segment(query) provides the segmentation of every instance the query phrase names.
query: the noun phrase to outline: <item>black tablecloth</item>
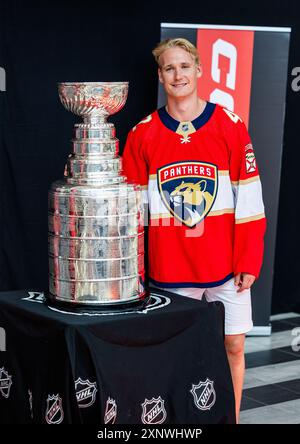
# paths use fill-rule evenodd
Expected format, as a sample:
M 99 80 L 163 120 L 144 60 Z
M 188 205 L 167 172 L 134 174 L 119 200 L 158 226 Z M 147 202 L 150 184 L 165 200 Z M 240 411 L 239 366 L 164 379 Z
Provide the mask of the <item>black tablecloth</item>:
M 229 368 L 224 347 L 223 316 L 224 310 L 222 303 L 198 301 L 158 290 L 151 293 L 153 304 L 141 312 L 122 314 L 88 315 L 70 314 L 52 310 L 45 304 L 40 293 L 21 291 L 0 293 L 0 325 L 6 332 L 6 351 L 0 352 L 0 423 L 23 423 L 164 424 L 189 424 L 234 423 L 234 398 Z M 162 308 L 155 307 L 161 301 Z

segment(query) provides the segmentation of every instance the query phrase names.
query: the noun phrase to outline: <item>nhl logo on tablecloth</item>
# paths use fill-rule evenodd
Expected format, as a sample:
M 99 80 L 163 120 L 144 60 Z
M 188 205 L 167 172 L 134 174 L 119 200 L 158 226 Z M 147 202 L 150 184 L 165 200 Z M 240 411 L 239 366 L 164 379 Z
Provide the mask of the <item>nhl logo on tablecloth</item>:
M 45 296 L 43 292 L 29 291 L 28 290 L 28 294 L 29 296 L 22 298 L 22 300 L 39 303 L 45 304 L 44 303 L 46 299 Z
M 0 369 L 0 391 L 1 395 L 5 398 L 9 398 L 11 385 L 12 385 L 12 376 L 8 374 L 8 373 L 3 367 L 1 368 Z
M 76 397 L 79 408 L 86 408 L 94 404 L 96 398 L 97 386 L 96 382 L 92 383 L 87 379 L 88 380 L 83 380 L 79 377 L 75 382 Z
M 204 219 L 210 211 L 216 198 L 218 185 L 218 173 L 217 166 L 212 164 L 196 161 L 189 161 L 187 162 L 178 162 L 164 166 L 158 169 L 157 176 L 158 187 L 163 203 L 171 214 L 178 220 L 188 227 L 192 228 Z
M 62 406 L 62 399 L 58 394 L 56 395 L 48 395 L 47 401 L 47 405 L 45 417 L 47 423 L 50 424 L 59 424 L 63 421 L 64 415 L 63 409 Z
M 167 416 L 167 414 L 164 405 L 164 401 L 160 396 L 157 398 L 153 398 L 150 400 L 147 399 L 147 397 L 142 405 L 143 410 L 141 419 L 142 419 L 143 424 L 160 424 L 164 422 Z
M 204 382 L 200 381 L 197 385 L 192 384 L 192 389 L 189 391 L 193 394 L 194 400 L 194 402 L 197 408 L 201 410 L 210 410 L 215 403 L 216 399 L 216 393 L 214 389 L 214 382 L 210 380 L 207 378 Z
M 117 405 L 115 400 L 111 398 L 108 398 L 106 404 L 106 406 L 104 418 L 104 423 L 107 424 L 114 424 L 116 419 L 117 413 Z
M 255 154 L 254 153 L 252 144 L 247 144 L 245 147 L 245 155 L 246 169 L 246 173 L 249 173 L 256 172 L 257 167 L 256 162 Z

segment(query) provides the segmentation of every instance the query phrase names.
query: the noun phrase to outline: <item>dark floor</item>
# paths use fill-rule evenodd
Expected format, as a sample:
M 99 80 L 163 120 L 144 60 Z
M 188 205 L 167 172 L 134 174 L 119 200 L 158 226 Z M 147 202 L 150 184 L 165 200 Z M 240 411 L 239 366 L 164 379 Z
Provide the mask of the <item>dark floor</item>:
M 271 317 L 272 333 L 270 337 L 246 337 L 246 371 L 240 421 L 241 424 L 300 424 L 300 315 L 296 313 L 281 314 Z

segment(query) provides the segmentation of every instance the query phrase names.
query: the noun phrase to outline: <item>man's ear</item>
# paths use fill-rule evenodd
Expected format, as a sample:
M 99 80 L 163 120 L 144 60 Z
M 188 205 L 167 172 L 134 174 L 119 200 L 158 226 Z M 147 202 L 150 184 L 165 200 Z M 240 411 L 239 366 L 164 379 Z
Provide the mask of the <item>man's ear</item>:
M 160 83 L 163 83 L 162 74 L 161 73 L 161 69 L 159 66 L 158 71 L 158 75 Z
M 202 65 L 200 64 L 198 65 L 197 66 L 197 78 L 200 78 L 201 77 L 203 72 L 202 67 Z

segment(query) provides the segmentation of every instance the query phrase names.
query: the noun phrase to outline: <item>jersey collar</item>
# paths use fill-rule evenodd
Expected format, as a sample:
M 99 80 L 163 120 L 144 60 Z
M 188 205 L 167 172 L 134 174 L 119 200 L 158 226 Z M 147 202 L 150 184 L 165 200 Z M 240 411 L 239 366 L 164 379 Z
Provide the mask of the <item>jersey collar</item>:
M 166 111 L 166 107 L 164 106 L 158 109 L 158 114 L 163 124 L 169 129 L 175 132 L 179 132 L 179 130 L 181 134 L 181 129 L 185 124 L 190 127 L 195 129 L 193 132 L 199 129 L 208 122 L 212 115 L 216 106 L 216 105 L 208 101 L 203 111 L 197 118 L 192 121 L 180 122 L 175 119 Z

